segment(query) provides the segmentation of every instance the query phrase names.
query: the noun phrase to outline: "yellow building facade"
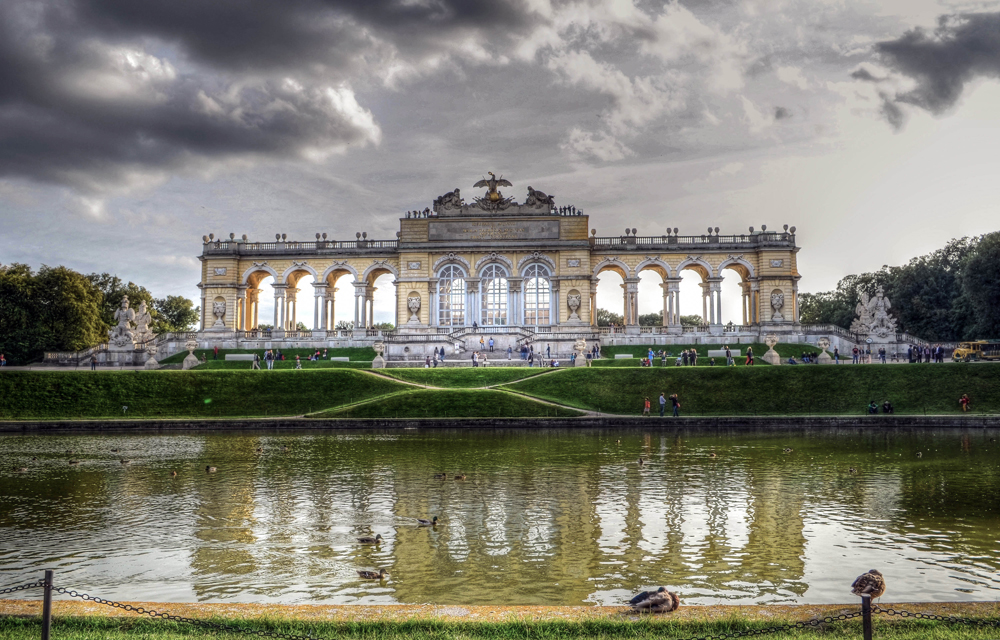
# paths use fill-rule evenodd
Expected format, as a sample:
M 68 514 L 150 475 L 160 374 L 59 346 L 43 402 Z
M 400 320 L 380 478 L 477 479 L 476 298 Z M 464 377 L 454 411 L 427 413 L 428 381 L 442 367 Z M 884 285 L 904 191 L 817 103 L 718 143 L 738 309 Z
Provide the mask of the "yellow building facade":
M 390 359 L 423 357 L 431 346 L 447 342 L 449 352 L 466 350 L 470 334 L 490 335 L 501 349 L 543 339 L 558 351 L 579 338 L 640 344 L 747 342 L 759 340 L 762 333 L 799 334 L 797 251 L 794 227 L 772 232 L 764 228 L 737 235 L 722 235 L 717 228 L 699 235 L 680 235 L 676 228 L 659 235 L 639 236 L 634 228 L 617 237 L 598 237 L 582 211 L 556 205 L 553 198 L 530 187 L 522 203 L 500 191 L 512 183 L 491 174 L 473 186 L 486 192 L 467 203 L 457 189 L 434 200 L 433 206 L 401 216 L 396 240 L 374 240 L 360 234 L 353 240 L 331 240 L 320 234 L 308 241 L 290 240 L 279 234 L 273 242 L 252 242 L 245 238 L 203 237 L 200 340 L 257 348 L 273 342 L 321 347 L 386 341 Z M 598 276 L 605 271 L 616 271 L 624 281 L 623 325 L 598 328 L 596 315 Z M 661 327 L 639 327 L 639 275 L 648 269 L 659 274 L 663 281 L 656 305 L 664 310 Z M 394 331 L 371 329 L 376 278 L 390 274 L 396 287 Z M 702 327 L 681 327 L 678 285 L 685 269 L 701 275 L 702 307 L 682 311 L 705 319 Z M 742 324 L 722 324 L 721 282 L 726 269 L 739 275 L 742 288 Z M 274 316 L 260 318 L 261 281 L 273 277 Z M 336 330 L 333 325 L 334 312 L 345 304 L 353 311 L 353 328 Z M 313 276 L 309 291 L 298 284 L 307 276 Z M 311 329 L 296 332 L 299 321 Z

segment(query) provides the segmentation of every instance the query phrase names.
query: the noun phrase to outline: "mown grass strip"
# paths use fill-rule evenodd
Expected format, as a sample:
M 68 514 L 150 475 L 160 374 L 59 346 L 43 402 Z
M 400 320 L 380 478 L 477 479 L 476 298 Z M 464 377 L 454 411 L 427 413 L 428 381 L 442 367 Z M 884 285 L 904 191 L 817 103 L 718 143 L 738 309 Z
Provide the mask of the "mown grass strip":
M 547 369 L 522 367 L 514 368 L 460 367 L 453 368 L 405 368 L 391 368 L 380 370 L 382 374 L 404 381 L 431 386 L 445 388 L 479 388 L 509 383 L 544 373 Z
M 371 398 L 407 388 L 404 384 L 362 372 L 345 369 L 281 371 L 184 371 L 68 372 L 6 372 L 0 376 L 0 419 L 185 418 L 224 418 L 294 416 Z
M 434 390 L 417 389 L 385 396 L 351 407 L 334 409 L 309 415 L 314 418 L 488 418 L 531 417 L 572 417 L 582 415 L 579 411 L 545 404 L 516 394 L 493 390 L 446 389 Z
M 712 621 L 685 620 L 669 616 L 576 621 L 519 621 L 483 623 L 430 620 L 390 622 L 337 622 L 290 620 L 279 618 L 206 618 L 211 621 L 274 634 L 306 635 L 333 640 L 657 640 L 715 636 L 742 631 L 763 629 L 797 622 L 801 619 L 779 616 L 764 620 L 752 620 L 734 615 Z M 259 637 L 227 632 L 209 632 L 184 623 L 141 618 L 57 617 L 53 624 L 53 635 L 61 640 L 190 640 L 196 638 L 218 638 L 232 640 Z M 935 622 L 875 618 L 874 635 L 879 640 L 977 640 L 992 636 L 989 629 Z M 795 640 L 805 638 L 861 638 L 860 618 L 814 628 L 796 629 L 761 636 L 775 640 Z M 39 618 L 0 617 L 0 636 L 7 640 L 36 640 L 39 633 Z
M 352 361 L 366 362 L 370 363 L 376 355 L 374 349 L 370 347 L 351 347 L 347 348 L 326 349 L 326 355 L 330 357 L 347 357 Z M 294 361 L 296 355 L 305 360 L 316 352 L 316 348 L 281 349 L 287 361 Z M 219 349 L 218 360 L 223 361 L 226 354 L 251 354 L 255 353 L 262 357 L 266 349 Z M 163 364 L 181 363 L 188 354 L 188 350 L 184 350 L 158 361 Z M 214 349 L 195 349 L 194 354 L 200 361 L 204 356 L 209 362 L 215 358 Z M 324 350 L 320 348 L 321 356 Z
M 511 383 L 507 387 L 530 396 L 582 409 L 622 415 L 640 415 L 644 397 L 648 396 L 657 414 L 659 393 L 679 395 L 682 416 L 819 415 L 863 415 L 869 402 L 873 400 L 880 404 L 887 399 L 893 404 L 897 415 L 957 415 L 961 413 L 958 399 L 965 392 L 972 398 L 973 414 L 1000 414 L 1000 366 L 990 363 L 973 364 L 850 365 L 750 368 L 703 367 L 691 368 L 579 368 Z

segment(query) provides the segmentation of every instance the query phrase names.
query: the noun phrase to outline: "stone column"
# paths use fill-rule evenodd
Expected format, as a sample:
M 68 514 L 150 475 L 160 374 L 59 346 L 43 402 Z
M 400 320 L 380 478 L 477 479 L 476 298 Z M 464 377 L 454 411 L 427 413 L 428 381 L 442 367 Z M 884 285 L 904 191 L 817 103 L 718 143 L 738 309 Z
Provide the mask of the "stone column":
M 664 327 L 670 326 L 671 317 L 670 316 L 670 312 L 671 294 L 668 283 L 665 281 L 659 285 L 662 291 L 663 303 L 663 316 L 661 325 Z
M 598 325 L 597 313 L 598 309 L 597 298 L 597 291 L 599 280 L 595 278 L 590 281 L 590 302 L 591 326 L 596 328 Z
M 236 314 L 234 325 L 234 330 L 238 331 L 245 330 L 246 304 L 246 288 L 240 287 L 237 291 Z
M 435 279 L 431 279 L 428 284 L 428 325 L 434 327 L 439 326 L 439 302 L 438 281 Z
M 702 324 L 715 324 L 711 321 L 708 301 L 709 291 L 709 286 L 708 282 L 704 282 L 699 285 L 702 289 L 703 307 Z
M 560 317 L 561 319 L 562 306 L 560 292 L 560 281 L 552 279 L 550 282 L 551 291 L 550 302 L 550 325 L 555 326 L 561 324 Z
M 759 286 L 759 282 L 753 281 L 750 286 L 751 288 L 751 324 L 760 324 L 760 305 Z
M 206 328 L 206 316 L 207 312 L 206 305 L 206 294 L 202 291 L 201 300 L 201 326 L 200 328 L 203 332 Z
M 722 324 L 722 313 L 721 290 L 721 280 L 717 280 L 710 283 L 710 291 L 714 305 L 713 314 L 713 324 L 720 325 Z
M 508 297 L 508 324 L 512 326 L 519 326 L 523 325 L 523 290 L 522 286 L 523 282 L 523 278 L 509 278 L 508 281 L 509 292 Z
M 368 328 L 374 325 L 374 294 L 377 288 L 369 285 L 366 289 L 365 294 L 365 298 L 367 305 L 364 315 L 365 317 L 365 321 L 364 328 Z
M 296 330 L 298 322 L 297 321 L 297 294 L 300 290 L 294 287 L 288 289 L 286 293 L 286 299 L 288 307 L 286 330 Z
M 326 305 L 325 300 L 328 287 L 326 283 L 317 283 L 313 282 L 314 292 L 314 318 L 313 329 L 318 330 L 326 330 Z
M 275 299 L 274 312 L 274 319 L 273 326 L 274 330 L 283 330 L 285 326 L 285 314 L 286 310 L 285 303 L 285 290 L 288 285 L 276 285 L 273 286 Z
M 638 326 L 638 292 L 639 278 L 627 278 L 624 285 L 626 302 L 625 306 L 628 314 L 624 324 L 627 326 Z
M 367 287 L 366 283 L 354 281 L 355 293 L 355 308 L 354 331 L 363 330 L 365 325 L 365 312 L 366 304 L 365 295 Z
M 481 326 L 481 304 L 480 289 L 481 279 L 477 278 L 466 278 L 467 292 L 466 319 L 465 326 L 471 326 L 474 321 Z

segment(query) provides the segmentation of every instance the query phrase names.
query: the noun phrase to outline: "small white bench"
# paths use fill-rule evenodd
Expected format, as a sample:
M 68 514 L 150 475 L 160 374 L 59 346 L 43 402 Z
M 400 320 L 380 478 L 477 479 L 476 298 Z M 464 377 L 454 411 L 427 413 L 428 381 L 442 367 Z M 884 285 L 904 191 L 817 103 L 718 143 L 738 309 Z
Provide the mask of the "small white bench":
M 328 360 L 333 361 L 349 362 L 349 357 L 329 357 Z
M 615 359 L 630 359 L 634 357 L 632 354 L 615 354 Z
M 225 360 L 242 361 L 254 361 L 254 354 L 225 354 Z
M 708 350 L 708 357 L 724 358 L 726 354 L 724 349 L 717 349 L 713 350 Z M 741 356 L 740 349 L 729 348 L 733 358 L 739 357 Z

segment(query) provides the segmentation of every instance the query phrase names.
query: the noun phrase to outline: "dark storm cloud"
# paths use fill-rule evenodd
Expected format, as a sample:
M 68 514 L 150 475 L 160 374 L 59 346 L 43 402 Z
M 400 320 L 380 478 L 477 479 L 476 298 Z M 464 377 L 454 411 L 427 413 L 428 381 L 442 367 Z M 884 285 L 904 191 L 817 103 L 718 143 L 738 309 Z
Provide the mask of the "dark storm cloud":
M 779 121 L 793 117 L 791 111 L 784 107 L 779 106 L 774 109 L 774 120 Z
M 889 123 L 896 131 L 900 130 L 905 122 L 905 115 L 901 108 L 886 94 L 880 92 L 881 104 L 879 112 Z
M 865 68 L 861 67 L 850 74 L 850 77 L 854 79 L 869 82 L 873 82 L 877 83 L 885 79 L 883 78 L 878 78 Z
M 896 40 L 879 43 L 876 47 L 888 66 L 917 81 L 916 89 L 896 96 L 895 101 L 913 104 L 936 114 L 944 112 L 958 100 L 966 83 L 977 77 L 1000 77 L 1000 13 L 979 13 L 953 16 L 944 16 L 939 19 L 939 25 L 932 33 L 919 28 L 908 32 Z
M 402 3 L 397 1 L 239 0 L 205 2 L 201 0 L 66 0 L 62 2 L 7 0 L 0 3 L 0 178 L 13 176 L 95 190 L 121 183 L 126 178 L 231 158 L 301 156 L 379 141 L 379 127 L 363 104 L 359 105 L 347 82 L 380 75 L 379 65 L 387 66 L 445 52 L 456 37 L 518 30 L 525 12 L 498 1 Z

